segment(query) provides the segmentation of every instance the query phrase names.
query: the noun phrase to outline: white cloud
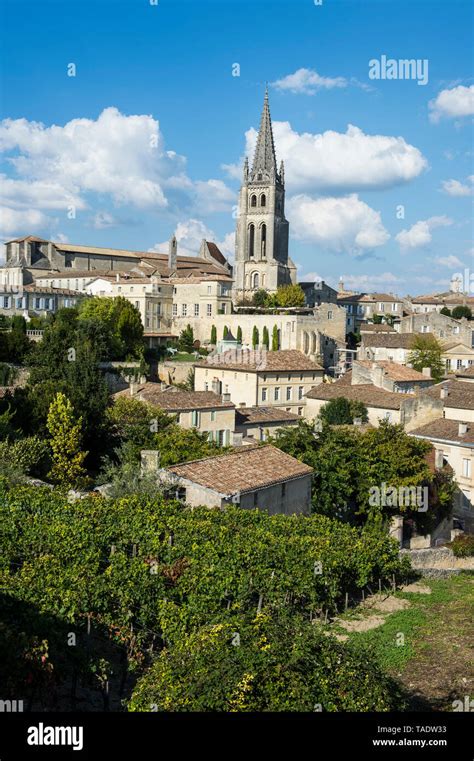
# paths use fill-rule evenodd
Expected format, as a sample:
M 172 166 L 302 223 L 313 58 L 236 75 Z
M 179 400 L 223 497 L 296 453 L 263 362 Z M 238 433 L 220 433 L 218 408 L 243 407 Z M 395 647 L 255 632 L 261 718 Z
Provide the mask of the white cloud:
M 293 93 L 301 93 L 313 95 L 320 89 L 345 88 L 349 82 L 343 77 L 332 78 L 320 76 L 316 71 L 300 67 L 297 71 L 271 83 L 273 87 L 279 90 L 288 90 Z
M 191 256 L 197 256 L 203 238 L 213 243 L 214 241 L 226 258 L 232 259 L 234 255 L 235 243 L 235 232 L 227 233 L 221 241 L 218 240 L 216 234 L 210 229 L 200 220 L 190 218 L 183 222 L 178 223 L 174 232 L 178 245 L 178 255 Z M 163 242 L 155 244 L 149 251 L 153 252 L 168 253 L 168 241 Z
M 380 213 L 376 211 L 360 200 L 356 194 L 339 198 L 326 198 L 314 199 L 306 195 L 298 195 L 288 199 L 287 206 L 287 215 L 290 221 L 293 237 L 312 242 L 328 250 L 338 253 L 346 252 L 357 254 L 365 250 L 376 248 L 386 243 L 390 236 L 382 223 Z
M 197 213 L 230 209 L 234 196 L 221 180 L 192 181 L 186 174 L 186 158 L 166 149 L 159 122 L 150 115 L 124 115 L 116 108 L 110 107 L 103 110 L 96 120 L 84 118 L 73 119 L 62 126 L 55 125 L 49 126 L 24 119 L 7 119 L 0 123 L 0 150 L 6 154 L 5 160 L 16 172 L 16 177 L 3 177 L 2 188 L 3 201 L 11 208 L 48 209 L 66 209 L 72 205 L 79 212 L 89 207 L 88 193 L 107 195 L 116 205 L 127 205 L 146 210 L 167 210 L 172 212 L 186 208 Z
M 364 292 L 375 292 L 373 291 L 384 292 L 394 290 L 399 284 L 403 283 L 403 280 L 390 272 L 385 272 L 378 275 L 372 274 L 342 275 L 341 278 L 344 284 L 345 289 Z
M 293 130 L 289 122 L 274 122 L 273 127 L 279 158 L 285 160 L 285 181 L 290 192 L 321 191 L 327 192 L 385 188 L 414 180 L 427 166 L 427 162 L 420 151 L 400 137 L 366 134 L 359 128 L 349 124 L 345 134 L 329 130 L 321 134 L 299 133 Z M 246 156 L 253 156 L 258 131 L 252 128 L 246 132 Z M 232 165 L 223 167 L 234 177 L 240 180 L 242 175 L 241 167 Z
M 431 242 L 432 238 L 431 231 L 438 227 L 451 225 L 453 220 L 444 215 L 442 216 L 435 216 L 425 220 L 421 220 L 415 223 L 411 228 L 403 230 L 396 235 L 396 239 L 399 243 L 401 249 L 409 249 L 418 248 L 426 245 Z
M 104 229 L 109 228 L 115 226 L 119 223 L 113 215 L 106 211 L 98 211 L 92 219 L 92 226 L 96 229 Z
M 462 267 L 463 265 L 459 258 L 453 255 L 449 255 L 445 257 L 437 257 L 435 260 L 439 265 L 451 268 L 456 267 Z
M 20 233 L 24 230 L 35 230 L 49 225 L 52 220 L 40 211 L 35 209 L 24 209 L 20 210 L 14 209 L 4 206 L 0 207 L 0 228 L 2 236 L 9 236 Z
M 474 179 L 472 175 L 467 178 L 471 185 L 464 184 L 457 180 L 453 179 L 447 180 L 442 182 L 443 191 L 449 195 L 454 197 L 469 196 L 473 194 L 474 190 L 472 183 Z
M 325 279 L 318 273 L 313 271 L 300 275 L 298 273 L 298 281 L 305 282 L 319 282 Z M 300 264 L 297 268 L 298 269 L 302 268 Z
M 436 123 L 443 117 L 450 118 L 458 118 L 468 116 L 474 114 L 474 84 L 469 87 L 460 85 L 451 89 L 445 89 L 440 92 L 435 99 L 429 102 L 429 106 L 430 112 L 429 117 L 431 122 Z

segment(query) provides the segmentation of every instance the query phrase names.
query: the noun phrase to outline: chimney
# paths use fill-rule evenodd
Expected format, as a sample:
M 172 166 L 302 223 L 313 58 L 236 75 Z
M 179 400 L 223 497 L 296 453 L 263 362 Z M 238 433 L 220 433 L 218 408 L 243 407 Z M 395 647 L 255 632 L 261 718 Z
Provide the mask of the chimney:
M 230 402 L 231 400 L 231 394 L 227 392 L 222 394 L 222 401 L 225 402 Z
M 442 400 L 446 399 L 449 395 L 449 387 L 447 386 L 442 386 L 441 388 L 440 395 L 440 399 Z
M 443 467 L 443 463 L 444 455 L 442 450 L 435 449 L 435 467 L 437 468 L 441 468 Z
M 240 402 L 239 405 L 240 408 L 245 408 L 246 406 L 246 402 Z
M 160 452 L 157 450 L 141 450 L 140 454 L 141 458 L 141 466 L 142 472 L 151 473 L 157 473 L 159 468 L 160 460 Z
M 463 436 L 468 433 L 469 428 L 467 423 L 465 422 L 459 422 L 458 430 L 458 434 L 459 436 Z
M 357 417 L 353 419 L 353 422 L 354 426 L 361 426 L 362 424 L 362 419 L 363 418 Z
M 168 259 L 168 266 L 171 272 L 175 272 L 177 268 L 177 240 L 174 234 L 169 240 Z
M 431 379 L 431 368 L 429 367 L 425 367 L 423 368 L 422 369 L 422 373 L 426 378 Z

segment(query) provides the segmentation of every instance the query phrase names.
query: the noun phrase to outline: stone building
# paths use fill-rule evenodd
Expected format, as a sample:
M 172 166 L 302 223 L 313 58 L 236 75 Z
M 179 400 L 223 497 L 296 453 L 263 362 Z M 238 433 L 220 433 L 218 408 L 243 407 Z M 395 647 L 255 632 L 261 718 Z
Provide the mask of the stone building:
M 158 471 L 159 478 L 162 483 L 176 489 L 179 497 L 188 505 L 195 507 L 223 508 L 234 503 L 243 509 L 258 509 L 273 514 L 309 514 L 311 505 L 311 485 L 313 469 L 291 456 L 272 446 L 267 445 L 262 447 L 243 447 L 230 453 L 176 465 Z M 142 452 L 142 462 L 150 462 L 149 471 L 154 473 L 156 461 L 145 452 Z
M 275 352 L 244 351 L 240 352 L 228 352 L 208 357 L 206 362 L 197 363 L 195 367 L 195 389 L 200 390 L 207 390 L 230 395 L 230 399 L 238 406 L 244 404 L 249 407 L 259 406 L 270 407 L 278 407 L 302 416 L 306 393 L 314 386 L 322 382 L 324 372 L 322 367 L 298 351 L 284 350 Z
M 267 91 L 266 92 L 252 168 L 249 169 L 248 158 L 244 162 L 243 181 L 240 192 L 236 236 L 234 280 L 235 301 L 251 296 L 257 290 L 262 287 L 271 292 L 276 291 L 279 285 L 296 283 L 296 268 L 288 255 L 288 242 L 289 224 L 285 217 L 285 190 L 284 167 L 282 161 L 278 172 L 277 165 Z

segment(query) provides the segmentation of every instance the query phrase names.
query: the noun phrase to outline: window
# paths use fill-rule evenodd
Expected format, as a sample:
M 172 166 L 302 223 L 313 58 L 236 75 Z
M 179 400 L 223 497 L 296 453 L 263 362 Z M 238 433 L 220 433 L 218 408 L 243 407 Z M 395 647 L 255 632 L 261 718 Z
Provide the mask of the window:
M 197 317 L 199 316 L 199 304 L 194 304 L 194 316 Z
M 258 492 L 254 492 L 253 499 L 253 506 L 256 507 L 258 506 Z
M 199 427 L 200 421 L 200 415 L 199 411 L 195 410 L 193 410 L 191 414 L 191 425 L 194 427 Z
M 327 319 L 330 320 L 334 319 L 333 318 L 333 313 L 332 311 L 328 311 L 327 315 Z
M 138 310 L 140 306 L 139 301 L 135 301 L 135 306 Z
M 22 309 L 23 307 L 23 298 L 21 297 L 16 299 L 16 308 L 18 309 Z
M 36 309 L 40 309 L 41 307 L 41 298 L 35 298 L 35 307 Z
M 266 225 L 262 223 L 261 230 L 261 254 L 262 258 L 266 258 Z
M 261 207 L 265 207 L 266 205 L 266 195 L 264 194 L 262 194 L 260 198 L 260 205 Z
M 464 458 L 463 461 L 463 476 L 470 479 L 472 471 L 471 460 L 471 459 Z
M 303 407 L 298 407 L 298 415 L 301 416 L 302 416 L 303 411 Z
M 298 389 L 298 399 L 302 399 L 303 397 L 304 392 L 304 388 L 303 386 L 299 386 Z
M 385 310 L 385 305 L 384 303 L 380 303 L 379 306 L 379 310 L 380 312 L 384 312 Z
M 265 387 L 263 388 L 262 389 L 262 401 L 266 401 L 267 399 L 267 388 Z
M 252 224 L 250 224 L 248 230 L 248 247 L 249 257 L 254 257 L 255 234 L 255 226 Z
M 274 400 L 276 401 L 280 399 L 280 389 L 279 387 L 275 387 L 274 392 Z
M 45 298 L 45 309 L 48 310 L 50 309 L 50 298 Z
M 392 311 L 394 312 L 398 311 L 398 305 L 397 303 L 393 303 L 392 306 Z
M 292 399 L 292 387 L 290 386 L 289 385 L 286 389 L 286 400 L 289 401 Z
M 455 328 L 454 326 L 453 333 L 457 334 L 461 331 L 460 330 L 459 326 L 456 326 Z
M 252 195 L 251 198 L 250 206 L 253 208 L 257 206 L 257 199 L 256 195 Z
M 182 316 L 187 316 L 187 304 L 182 304 Z
M 281 496 L 283 500 L 286 496 L 286 483 L 282 483 L 281 486 Z
M 172 316 L 177 316 L 177 305 L 178 304 L 174 303 L 172 305 Z
M 9 308 L 9 297 L 3 297 L 3 308 Z
M 209 284 L 207 287 L 207 294 L 211 294 L 211 287 Z
M 259 287 L 259 275 L 258 273 L 254 273 L 252 280 L 252 286 L 254 289 L 258 289 Z
M 215 410 L 211 410 L 210 417 L 211 421 L 213 421 L 213 423 L 216 419 L 216 412 Z
M 422 325 L 422 333 L 429 333 L 429 325 Z
M 212 304 L 207 304 L 206 307 L 206 312 L 207 316 L 212 316 Z

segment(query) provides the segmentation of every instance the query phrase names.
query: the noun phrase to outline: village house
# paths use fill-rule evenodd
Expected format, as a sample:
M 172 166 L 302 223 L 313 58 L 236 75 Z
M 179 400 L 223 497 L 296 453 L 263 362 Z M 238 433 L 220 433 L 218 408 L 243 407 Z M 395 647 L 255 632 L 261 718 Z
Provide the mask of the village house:
M 421 373 L 409 367 L 386 360 L 377 361 L 363 360 L 355 360 L 352 365 L 352 385 L 372 383 L 378 387 L 392 392 L 413 394 L 430 387 L 434 382 L 431 378 L 431 374 L 428 367 L 425 372 Z
M 368 422 L 372 425 L 377 427 L 382 419 L 394 424 L 402 424 L 407 431 L 441 416 L 443 408 L 442 402 L 428 396 L 426 390 L 422 393 L 400 393 L 400 391 L 390 391 L 378 386 L 373 382 L 362 382 L 362 376 L 356 372 L 357 383 L 353 383 L 353 373 L 351 370 L 334 383 L 324 383 L 310 390 L 306 395 L 306 405 L 304 409 L 304 417 L 312 421 L 317 418 L 323 406 L 333 399 L 342 397 L 352 401 L 359 401 L 366 406 L 368 414 Z
M 473 334 L 474 325 L 465 318 L 457 320 L 447 315 L 442 314 L 436 311 L 432 311 L 425 313 L 412 313 L 402 318 L 399 328 L 401 334 L 410 333 L 419 333 L 424 334 L 429 333 L 436 337 L 441 342 L 449 342 L 458 341 L 467 346 L 471 346 Z
M 177 423 L 182 427 L 188 429 L 194 428 L 201 433 L 207 434 L 210 441 L 214 441 L 221 446 L 232 444 L 235 425 L 235 406 L 227 396 L 217 394 L 210 391 L 186 391 L 173 388 L 162 389 L 162 384 L 147 382 L 143 384 L 131 383 L 129 388 L 114 394 L 114 398 L 129 397 L 159 407 L 165 412 L 175 416 Z
M 323 381 L 324 369 L 301 352 L 292 350 L 284 350 L 275 352 L 257 351 L 233 351 L 209 356 L 206 361 L 198 362 L 195 366 L 195 389 L 203 391 L 213 391 L 218 394 L 229 394 L 232 401 L 238 406 L 244 404 L 248 407 L 260 406 L 269 407 L 279 407 L 302 416 L 306 393 L 315 385 Z
M 474 296 L 471 296 L 461 291 L 456 291 L 450 290 L 450 291 L 434 294 L 423 295 L 415 297 L 407 297 L 413 312 L 418 313 L 439 312 L 445 307 L 451 310 L 458 306 L 468 306 L 474 313 Z
M 460 520 L 466 532 L 474 532 L 474 423 L 440 418 L 411 431 L 411 436 L 431 442 L 436 452 L 436 462 L 438 467 L 448 464 L 452 468 L 458 487 L 456 498 L 452 515 Z
M 362 324 L 373 318 L 375 315 L 389 318 L 393 321 L 399 321 L 403 314 L 403 300 L 393 294 L 379 293 L 363 293 L 347 295 L 343 288 L 343 284 L 340 282 L 337 304 L 345 309 L 347 314 L 346 325 L 347 332 L 354 332 L 358 330 Z
M 442 402 L 443 406 L 443 416 L 447 419 L 461 421 L 474 422 L 474 384 L 456 379 L 449 379 L 433 386 L 424 393 L 431 398 Z
M 236 409 L 235 422 L 235 433 L 242 435 L 244 442 L 248 440 L 265 441 L 271 436 L 274 436 L 278 430 L 287 427 L 292 427 L 298 424 L 299 419 L 298 415 L 277 407 L 265 407 L 261 406 L 249 407 L 242 405 Z
M 202 506 L 221 509 L 233 504 L 245 509 L 257 509 L 266 511 L 270 514 L 309 514 L 311 507 L 311 485 L 313 469 L 293 457 L 270 445 L 251 447 L 243 447 L 229 453 L 184 463 L 157 470 L 157 460 L 154 452 L 142 452 L 142 463 L 146 472 L 157 472 L 160 482 L 176 490 L 178 497 L 186 504 L 193 507 Z
M 361 333 L 361 342 L 357 354 L 357 358 L 361 360 L 380 361 L 389 361 L 404 365 L 407 363 L 409 354 L 412 349 L 413 341 L 413 334 L 409 333 L 399 333 L 379 332 L 365 333 Z

